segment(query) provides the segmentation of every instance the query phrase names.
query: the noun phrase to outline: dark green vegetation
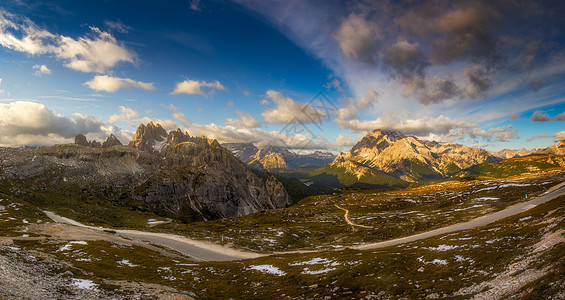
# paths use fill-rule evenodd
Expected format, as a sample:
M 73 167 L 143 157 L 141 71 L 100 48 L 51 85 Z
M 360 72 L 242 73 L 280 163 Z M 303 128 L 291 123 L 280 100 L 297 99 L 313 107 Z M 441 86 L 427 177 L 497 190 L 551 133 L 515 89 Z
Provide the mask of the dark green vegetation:
M 474 166 L 460 172 L 453 176 L 453 179 L 470 179 L 470 180 L 478 178 L 507 178 L 509 177 L 532 173 L 538 173 L 553 170 L 561 170 L 565 165 L 565 157 L 553 155 L 535 155 L 533 156 L 528 156 L 508 159 L 503 161 L 489 162 Z
M 497 222 L 482 228 L 453 233 L 403 245 L 376 250 L 359 251 L 353 250 L 280 254 L 256 259 L 231 262 L 215 262 L 195 263 L 179 258 L 168 257 L 143 248 L 98 241 L 20 240 L 14 239 L 12 248 L 2 248 L 2 255 L 10 252 L 34 254 L 39 261 L 48 263 L 54 259 L 68 263 L 64 268 L 53 269 L 49 276 L 57 274 L 74 278 L 89 279 L 98 284 L 97 289 L 116 289 L 119 283 L 129 281 L 150 283 L 173 287 L 202 299 L 229 299 L 235 296 L 247 299 L 284 298 L 297 299 L 323 299 L 327 297 L 338 299 L 360 299 L 371 295 L 383 298 L 402 298 L 417 299 L 436 297 L 466 299 L 479 295 L 487 299 L 497 299 L 511 295 L 527 299 L 561 299 L 565 288 L 565 197 L 561 197 L 520 214 Z M 40 217 L 33 221 L 45 219 L 30 205 L 29 209 L 10 210 L 10 217 L 17 221 L 4 229 L 19 234 L 26 228 L 23 219 L 29 221 L 33 213 Z M 26 206 L 25 202 L 11 198 L 0 203 L 9 206 Z M 362 228 L 347 235 L 360 238 Z M 387 204 L 402 206 L 404 201 L 396 200 Z M 49 257 L 37 255 L 38 252 L 47 253 Z M 459 191 L 465 191 L 470 187 L 462 186 Z M 446 188 L 428 187 L 437 189 L 438 193 Z M 127 293 L 122 290 L 120 296 L 127 297 Z
M 303 180 L 312 181 L 312 186 L 319 187 L 337 187 L 341 188 L 345 187 L 360 188 L 404 188 L 409 186 L 409 183 L 400 179 L 377 170 L 366 167 L 367 173 L 359 178 L 355 175 L 345 170 L 345 168 L 326 165 L 318 169 L 307 173 L 308 175 L 303 177 Z
M 343 190 L 332 195 L 322 195 L 309 197 L 288 208 L 266 211 L 241 217 L 186 224 L 173 223 L 161 226 L 160 230 L 186 235 L 192 238 L 209 240 L 218 243 L 230 244 L 236 247 L 259 252 L 270 252 L 303 249 L 313 249 L 339 247 L 345 245 L 376 242 L 414 234 L 465 221 L 509 206 L 525 199 L 526 195 L 533 197 L 563 180 L 563 175 L 554 174 L 525 180 L 505 180 L 462 182 L 447 182 L 403 190 L 384 191 L 380 190 Z M 349 210 L 349 219 L 354 223 L 374 228 L 364 228 L 348 225 L 345 221 L 343 211 L 335 206 L 336 205 Z

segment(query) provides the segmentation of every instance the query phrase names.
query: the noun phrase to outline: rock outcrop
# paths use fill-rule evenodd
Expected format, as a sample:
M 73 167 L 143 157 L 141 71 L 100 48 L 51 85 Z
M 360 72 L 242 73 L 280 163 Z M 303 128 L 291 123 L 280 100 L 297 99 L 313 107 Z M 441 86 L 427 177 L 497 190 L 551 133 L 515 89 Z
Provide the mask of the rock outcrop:
M 113 134 L 112 134 L 102 143 L 99 142 L 94 140 L 90 141 L 88 141 L 86 137 L 83 134 L 79 134 L 75 136 L 75 144 L 87 147 L 96 148 L 106 148 L 114 146 L 122 145 L 122 144 L 117 137 Z

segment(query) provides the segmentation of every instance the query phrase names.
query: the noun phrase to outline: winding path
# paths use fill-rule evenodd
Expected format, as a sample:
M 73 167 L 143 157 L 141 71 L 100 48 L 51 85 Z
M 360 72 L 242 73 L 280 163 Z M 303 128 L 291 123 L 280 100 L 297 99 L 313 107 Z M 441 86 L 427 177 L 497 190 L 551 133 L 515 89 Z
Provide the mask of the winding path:
M 335 207 L 336 207 L 341 210 L 345 211 L 344 218 L 348 225 L 355 226 L 359 227 L 372 229 L 373 227 L 365 225 L 362 225 L 351 222 L 348 216 L 349 214 L 349 210 L 341 207 L 336 204 L 335 203 Z
M 193 240 L 181 236 L 170 234 L 147 232 L 131 230 L 115 230 L 116 234 L 129 239 L 144 241 L 161 245 L 191 257 L 198 261 L 228 261 L 261 257 L 269 254 L 262 254 L 239 251 L 234 249 L 215 244 Z M 348 247 L 345 248 L 362 250 L 380 248 L 402 244 L 452 232 L 481 227 L 501 219 L 515 215 L 528 210 L 536 206 L 547 202 L 557 197 L 565 194 L 565 181 L 549 189 L 543 195 L 528 201 L 517 204 L 500 211 L 470 220 L 470 221 L 449 226 L 422 233 L 409 236 L 381 242 Z M 56 222 L 68 224 L 100 231 L 109 230 L 108 228 L 88 226 L 67 218 L 59 216 L 51 212 L 44 212 Z M 349 225 L 370 228 L 369 226 L 361 225 L 353 223 L 349 220 L 348 215 L 349 211 L 336 205 L 337 208 L 345 211 L 344 217 Z M 311 252 L 317 251 L 290 251 L 288 252 L 277 252 L 276 254 Z

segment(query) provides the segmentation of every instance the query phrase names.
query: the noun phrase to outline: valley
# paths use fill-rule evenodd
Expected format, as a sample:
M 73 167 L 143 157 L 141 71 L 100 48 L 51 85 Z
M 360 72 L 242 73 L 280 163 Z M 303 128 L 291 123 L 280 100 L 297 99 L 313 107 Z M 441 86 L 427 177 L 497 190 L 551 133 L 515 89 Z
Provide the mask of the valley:
M 562 249 L 564 244 L 562 233 L 565 220 L 565 200 L 554 188 L 553 200 L 528 206 L 528 210 L 519 209 L 517 214 L 474 229 L 465 229 L 379 248 L 364 242 L 358 246 L 342 243 L 346 248 L 283 252 L 231 262 L 203 262 L 161 246 L 155 240 L 148 244 L 133 236 L 120 237 L 120 230 L 97 230 L 96 234 L 76 233 L 76 226 L 55 223 L 44 213 L 23 201 L 2 194 L 1 228 L 3 237 L 0 246 L 2 257 L 10 259 L 10 263 L 4 263 L 2 277 L 22 281 L 11 286 L 10 295 L 20 295 L 33 286 L 38 293 L 56 295 L 64 294 L 85 297 L 174 297 L 178 299 L 227 298 L 234 293 L 252 299 L 275 293 L 291 299 L 338 297 L 342 298 L 401 297 L 419 298 L 432 297 L 500 297 L 514 294 L 562 297 L 564 275 Z M 494 191 L 505 185 L 541 185 L 537 194 L 543 194 L 556 182 L 563 182 L 560 172 L 524 181 L 467 184 L 467 189 Z M 343 212 L 334 207 L 348 235 L 361 239 L 363 228 L 354 229 L 345 222 Z M 434 185 L 421 188 L 447 194 L 450 188 Z M 402 205 L 402 201 L 390 199 L 388 203 Z M 553 184 L 542 184 L 554 179 Z M 413 197 L 417 194 L 404 193 Z M 0 289 L 5 296 L 7 291 Z

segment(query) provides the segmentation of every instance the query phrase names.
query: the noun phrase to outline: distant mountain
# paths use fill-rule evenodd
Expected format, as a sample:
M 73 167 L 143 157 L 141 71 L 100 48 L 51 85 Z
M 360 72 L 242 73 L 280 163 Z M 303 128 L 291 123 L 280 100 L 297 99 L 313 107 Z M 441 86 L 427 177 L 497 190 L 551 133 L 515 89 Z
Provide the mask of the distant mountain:
M 327 152 L 316 151 L 308 154 L 298 154 L 281 147 L 268 146 L 260 149 L 249 143 L 226 143 L 222 145 L 230 150 L 235 155 L 251 167 L 258 170 L 266 170 L 271 172 L 286 173 L 296 171 L 312 170 L 320 167 L 332 161 L 336 156 L 331 153 Z
M 522 148 L 517 150 L 505 149 L 501 150 L 497 152 L 491 152 L 492 155 L 501 159 L 506 159 L 524 156 L 529 155 L 535 152 L 537 150 L 528 150 L 524 148 Z
M 273 175 L 261 179 L 247 166 L 215 140 L 204 137 L 192 137 L 179 129 L 168 133 L 159 125 L 151 123 L 141 124 L 129 146 L 117 145 L 105 148 L 93 146 L 79 135 L 76 145 L 58 145 L 31 150 L 25 150 L 6 148 L 0 152 L 0 190 L 26 194 L 26 198 L 43 208 L 58 204 L 52 201 L 53 197 L 63 197 L 64 201 L 79 206 L 86 205 L 95 199 L 107 204 L 116 205 L 190 221 L 244 215 L 264 210 L 283 207 L 291 204 L 291 199 L 282 184 Z M 104 144 L 109 145 L 116 143 L 116 139 L 109 137 Z
M 250 161 L 253 157 L 259 150 L 256 146 L 251 143 L 223 143 L 222 146 L 229 150 L 238 158 L 242 161 L 246 163 Z
M 496 152 L 492 152 L 493 155 L 499 158 L 503 159 L 507 159 L 526 156 L 531 155 L 543 155 L 547 154 L 558 155 L 565 155 L 565 141 L 560 141 L 559 143 L 551 145 L 545 148 L 541 149 L 536 149 L 528 150 L 524 148 L 516 150 L 504 149 L 500 151 Z
M 533 152 L 535 154 L 546 154 L 561 155 L 565 155 L 565 141 L 561 141 L 557 144 L 555 144 L 548 146 L 549 147 L 543 149 L 539 149 Z
M 498 160 L 487 151 L 458 144 L 450 143 L 427 142 L 412 136 L 408 136 L 396 131 L 376 130 L 364 136 L 348 153 L 341 153 L 329 164 L 311 173 L 311 178 L 316 185 L 323 185 L 331 182 L 340 186 L 367 187 L 399 187 L 406 186 L 413 182 L 424 182 L 444 179 L 457 172 L 468 167 L 488 161 Z

